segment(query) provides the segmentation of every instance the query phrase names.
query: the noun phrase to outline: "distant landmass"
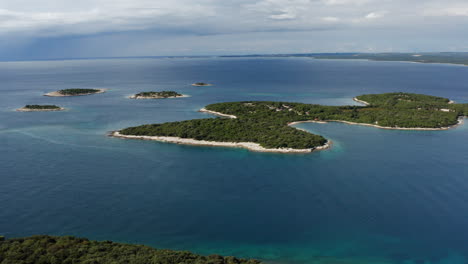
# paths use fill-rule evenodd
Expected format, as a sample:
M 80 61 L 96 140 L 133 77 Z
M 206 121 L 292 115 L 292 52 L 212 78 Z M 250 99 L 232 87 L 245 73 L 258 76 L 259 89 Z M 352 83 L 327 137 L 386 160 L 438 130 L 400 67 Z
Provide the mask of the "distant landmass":
M 468 65 L 468 53 L 464 52 L 449 52 L 431 53 L 424 52 L 420 53 L 315 53 L 293 54 L 260 55 L 231 56 L 220 56 L 223 57 L 309 57 L 317 59 L 360 59 L 380 61 L 402 61 L 422 63 L 442 63 L 453 64 Z
M 261 54 L 239 55 L 224 55 L 214 56 L 210 55 L 204 56 L 138 56 L 112 57 L 79 57 L 61 58 L 39 59 L 31 59 L 32 61 L 37 60 L 41 61 L 42 60 L 93 60 L 98 59 L 102 60 L 113 59 L 155 59 L 168 58 L 172 59 L 199 58 L 211 58 L 216 57 L 221 58 L 264 57 L 308 57 L 318 59 L 359 59 L 381 61 L 402 61 L 422 63 L 442 63 L 451 64 L 468 65 L 468 52 L 426 52 L 404 53 L 393 52 L 387 53 L 365 53 L 354 52 L 350 53 L 296 53 L 274 54 Z

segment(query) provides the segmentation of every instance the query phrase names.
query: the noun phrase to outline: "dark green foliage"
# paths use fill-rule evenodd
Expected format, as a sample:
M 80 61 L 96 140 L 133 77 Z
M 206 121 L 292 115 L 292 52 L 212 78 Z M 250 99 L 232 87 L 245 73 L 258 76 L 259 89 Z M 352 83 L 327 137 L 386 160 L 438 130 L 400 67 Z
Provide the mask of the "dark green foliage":
M 27 109 L 31 109 L 44 110 L 57 110 L 61 108 L 55 105 L 27 105 L 23 108 Z
M 235 119 L 214 118 L 150 125 L 146 125 L 124 129 L 120 132 L 125 135 L 170 136 L 202 140 L 228 142 L 254 142 L 268 148 L 313 148 L 324 144 L 327 140 L 320 136 L 312 134 L 287 126 L 288 123 L 298 121 L 344 121 L 398 128 L 440 128 L 457 124 L 459 116 L 468 114 L 468 104 L 449 104 L 449 100 L 441 97 L 404 93 L 390 93 L 375 95 L 363 95 L 356 98 L 369 102 L 370 106 L 324 106 L 298 103 L 278 102 L 242 102 L 220 103 L 208 105 L 206 109 L 239 117 Z
M 90 94 L 100 92 L 100 90 L 96 89 L 82 89 L 76 88 L 74 89 L 66 89 L 58 91 L 60 94 L 67 95 L 77 95 Z
M 368 94 L 355 97 L 360 100 L 365 101 L 369 103 L 373 106 L 398 107 L 401 108 L 424 108 L 431 109 L 443 107 L 447 106 L 450 100 L 445 98 L 426 95 L 408 93 L 404 93 L 400 92 L 400 93 L 373 94 Z
M 127 128 L 119 132 L 125 135 L 165 136 L 179 137 L 184 138 L 192 138 L 198 140 L 229 142 L 251 142 L 260 143 L 263 147 L 272 148 L 295 148 L 300 149 L 311 148 L 322 145 L 327 141 L 323 137 L 292 128 L 279 123 L 260 120 L 238 119 L 226 119 L 214 118 L 212 119 L 201 119 L 186 121 L 149 125 Z
M 134 245 L 115 243 L 109 241 L 99 242 L 81 238 L 70 237 L 35 236 L 26 238 L 12 239 L 4 241 L 0 241 L 0 263 L 3 264 L 257 264 L 261 262 L 254 260 L 239 259 L 232 257 L 224 257 L 216 255 L 204 256 L 197 255 L 189 252 L 158 249 L 140 245 Z
M 183 95 L 173 91 L 163 91 L 157 92 L 151 91 L 149 92 L 142 92 L 135 95 L 135 97 L 147 97 L 164 98 L 181 96 Z

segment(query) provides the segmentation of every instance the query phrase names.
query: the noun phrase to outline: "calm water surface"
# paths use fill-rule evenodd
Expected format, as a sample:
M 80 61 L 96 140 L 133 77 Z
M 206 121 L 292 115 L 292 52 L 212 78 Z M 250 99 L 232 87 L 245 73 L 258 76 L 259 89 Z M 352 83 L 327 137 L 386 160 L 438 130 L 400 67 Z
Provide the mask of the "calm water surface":
M 9 237 L 43 234 L 84 236 L 93 239 L 145 244 L 157 247 L 190 250 L 204 254 L 219 254 L 259 258 L 269 263 L 347 263 L 460 264 L 468 261 L 468 125 L 447 131 L 394 131 L 335 123 L 325 124 L 302 124 L 298 126 L 333 140 L 334 144 L 331 150 L 305 155 L 261 154 L 238 149 L 184 146 L 153 142 L 125 140 L 106 137 L 108 131 L 135 125 L 210 117 L 196 111 L 208 103 L 244 100 L 277 100 L 336 105 L 353 104 L 352 97 L 359 94 L 403 91 L 443 96 L 461 102 L 468 102 L 468 67 L 447 65 L 428 65 L 394 62 L 338 61 L 303 59 L 224 58 L 220 59 L 152 59 L 4 62 L 0 63 L 0 234 Z M 109 88 L 108 93 L 79 97 L 51 98 L 41 96 L 46 92 L 75 87 L 86 88 Z M 161 100 L 130 100 L 125 96 L 148 90 L 175 90 L 193 97 Z M 28 104 L 57 104 L 70 109 L 64 112 L 20 113 L 13 110 Z M 214 83 L 213 87 L 191 87 L 196 80 Z

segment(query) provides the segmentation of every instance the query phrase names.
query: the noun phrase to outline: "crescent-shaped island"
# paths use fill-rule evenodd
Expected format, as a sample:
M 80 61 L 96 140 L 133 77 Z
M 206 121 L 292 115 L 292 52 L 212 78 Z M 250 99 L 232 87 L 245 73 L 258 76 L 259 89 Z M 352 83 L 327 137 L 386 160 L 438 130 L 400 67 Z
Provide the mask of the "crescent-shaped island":
M 226 118 L 209 118 L 159 124 L 152 124 L 126 128 L 119 131 L 112 131 L 111 136 L 122 138 L 150 140 L 182 144 L 209 146 L 238 147 L 245 148 L 253 151 L 283 153 L 308 153 L 329 148 L 331 142 L 323 137 L 290 126 L 304 122 L 341 122 L 349 124 L 370 126 L 385 129 L 412 130 L 447 130 L 462 123 L 464 117 L 468 115 L 468 104 L 456 104 L 445 98 L 420 94 L 400 93 L 372 94 L 358 96 L 353 99 L 366 106 L 327 106 L 312 104 L 281 102 L 257 101 L 220 103 L 208 105 L 202 111 L 221 116 Z

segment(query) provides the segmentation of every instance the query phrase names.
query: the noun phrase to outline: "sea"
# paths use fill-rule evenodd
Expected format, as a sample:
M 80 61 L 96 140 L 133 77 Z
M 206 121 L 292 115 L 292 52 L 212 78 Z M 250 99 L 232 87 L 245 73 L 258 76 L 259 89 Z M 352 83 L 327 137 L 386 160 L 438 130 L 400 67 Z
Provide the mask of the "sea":
M 210 103 L 253 100 L 279 101 L 331 105 L 355 105 L 353 97 L 361 94 L 395 92 L 412 92 L 445 97 L 460 103 L 468 103 L 468 66 L 356 60 L 318 60 L 311 58 L 208 58 L 138 58 L 0 62 L 0 234 L 10 238 L 40 234 L 67 235 L 195 252 L 203 255 L 216 254 L 258 259 L 270 264 L 468 264 L 468 124 L 445 131 L 402 131 L 336 123 L 321 124 L 309 123 L 296 126 L 334 141 L 331 149 L 310 154 L 258 153 L 236 148 L 191 146 L 107 137 L 110 131 L 136 125 L 215 117 L 197 110 Z M 132 100 L 127 97 L 139 92 L 171 90 L 192 96 L 187 98 L 148 100 Z M 69 88 L 106 88 L 107 93 L 74 97 L 45 97 L 44 93 Z M 61 112 L 15 112 L 26 104 L 55 104 L 68 109 Z M 213 83 L 211 87 L 193 87 L 194 82 Z

